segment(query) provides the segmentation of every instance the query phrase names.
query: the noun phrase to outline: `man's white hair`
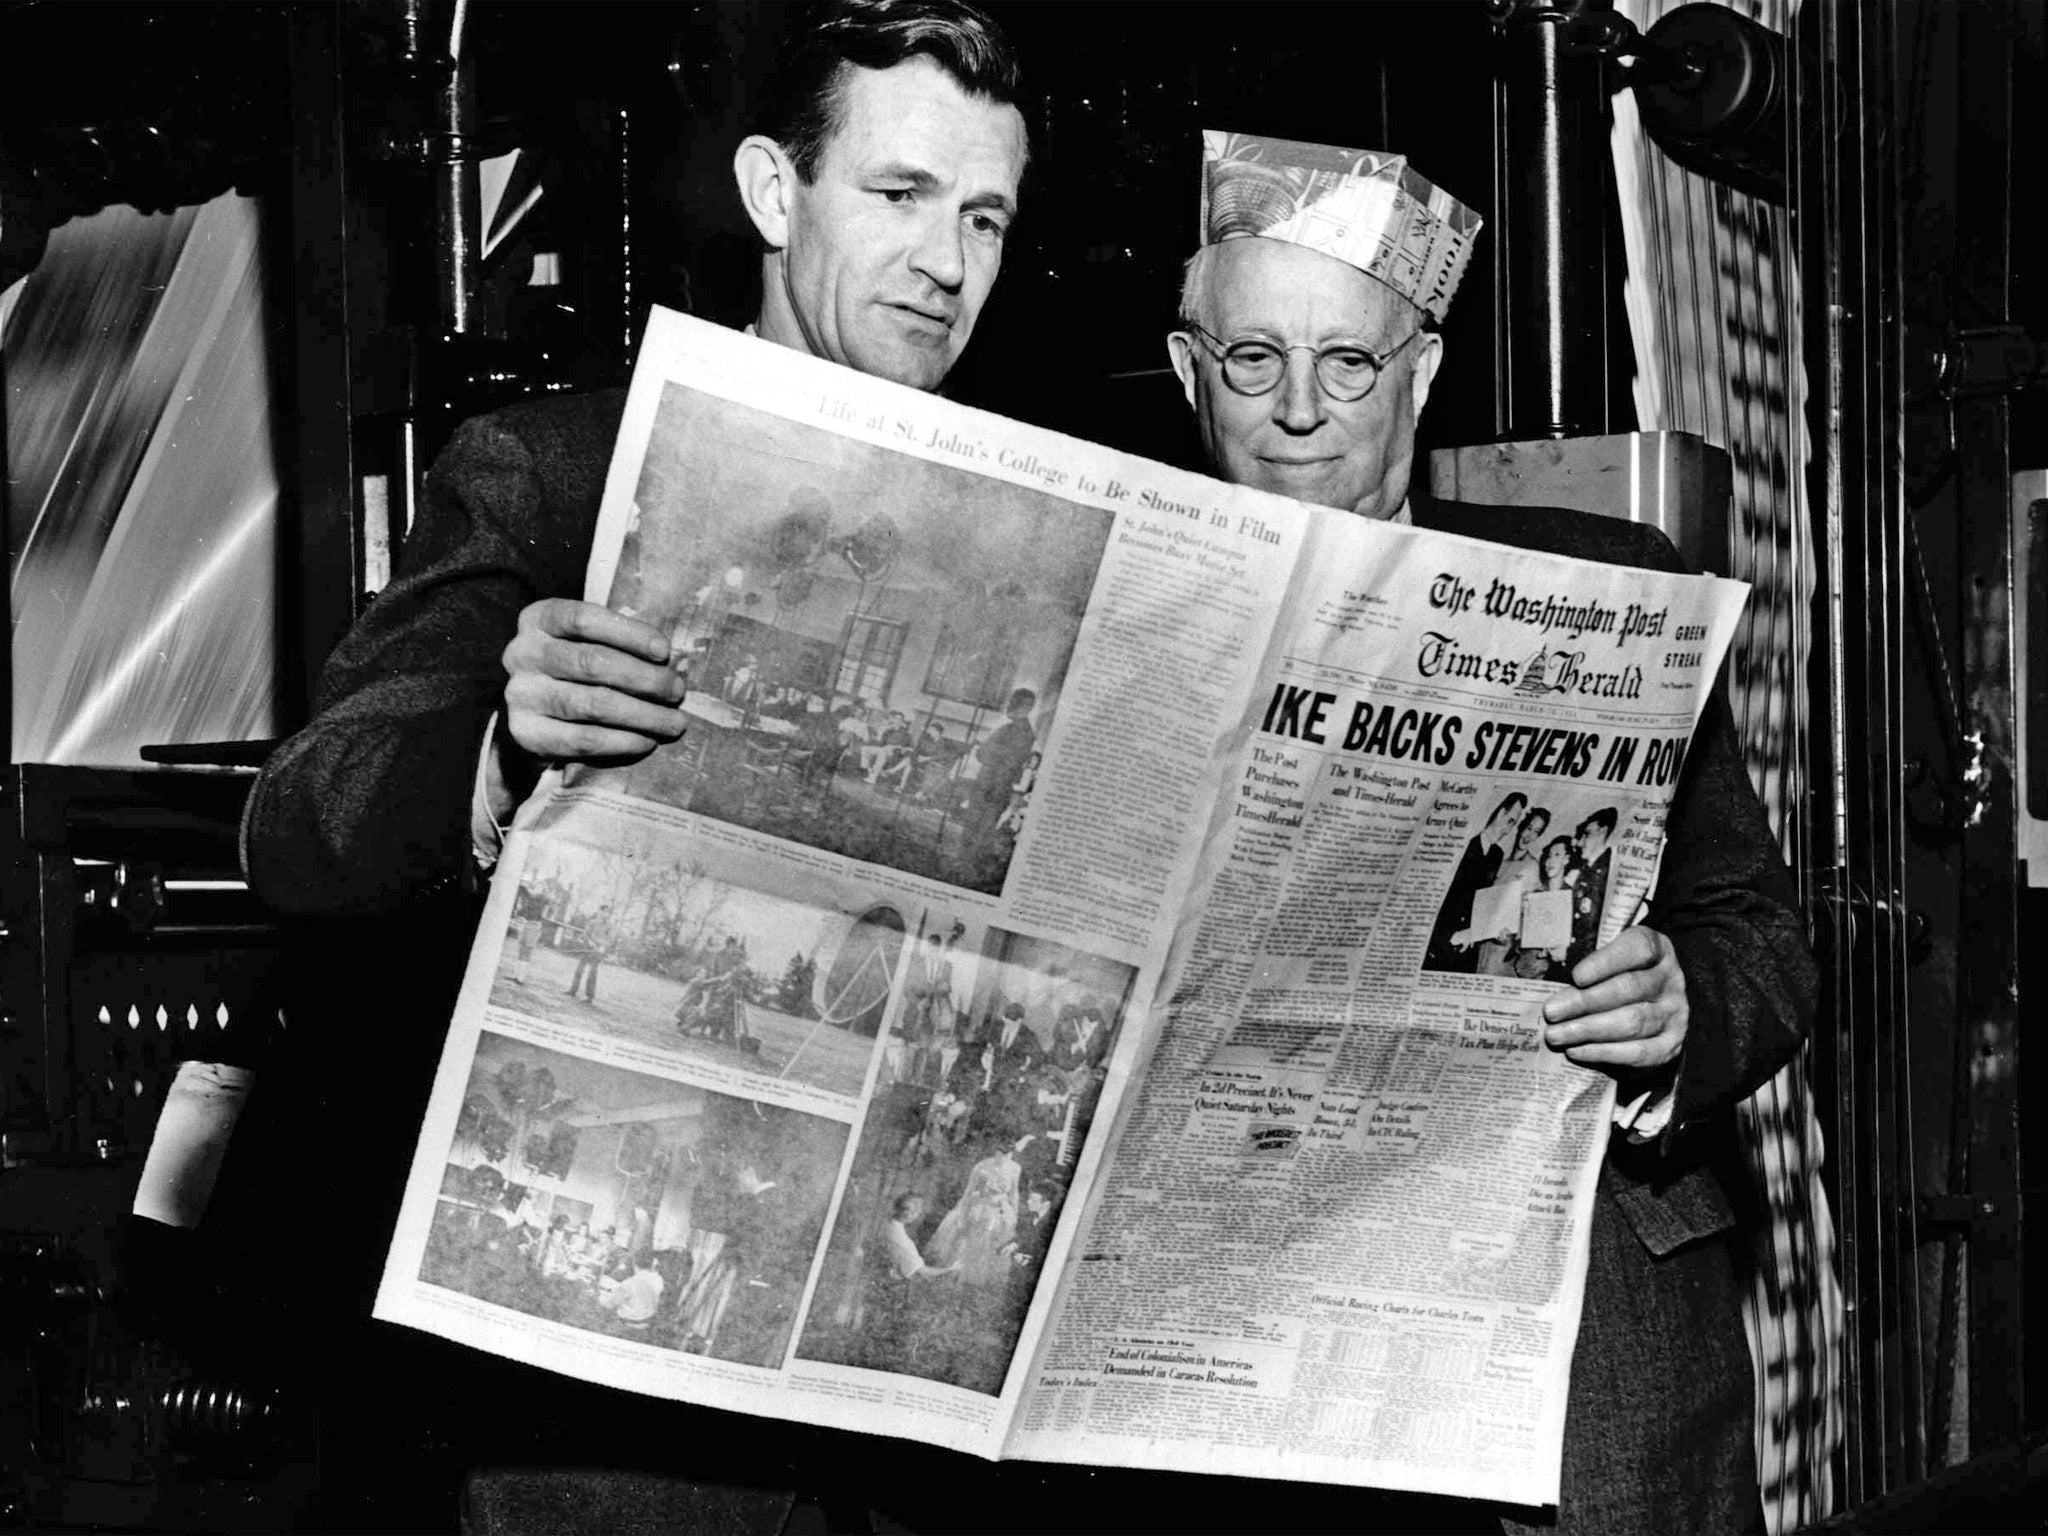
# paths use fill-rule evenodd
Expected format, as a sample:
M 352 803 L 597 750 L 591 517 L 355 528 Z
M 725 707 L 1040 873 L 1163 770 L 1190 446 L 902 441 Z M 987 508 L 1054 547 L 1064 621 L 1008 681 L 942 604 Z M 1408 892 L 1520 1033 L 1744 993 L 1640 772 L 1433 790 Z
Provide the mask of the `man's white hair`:
M 1206 297 L 1214 245 L 1202 245 L 1184 264 L 1183 283 L 1179 302 L 1178 317 L 1182 324 L 1202 323 L 1202 301 Z

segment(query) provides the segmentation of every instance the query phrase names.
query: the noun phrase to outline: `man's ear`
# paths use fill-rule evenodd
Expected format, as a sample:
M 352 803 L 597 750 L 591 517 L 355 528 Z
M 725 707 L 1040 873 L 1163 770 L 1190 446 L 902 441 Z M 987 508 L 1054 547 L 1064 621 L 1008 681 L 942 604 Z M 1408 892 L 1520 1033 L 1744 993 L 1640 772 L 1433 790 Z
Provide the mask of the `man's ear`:
M 735 152 L 733 168 L 742 204 L 765 244 L 776 251 L 787 247 L 792 198 L 797 181 L 796 169 L 782 146 L 771 138 L 756 134 L 743 139 Z
M 1418 347 L 1411 377 L 1412 406 L 1414 419 L 1418 422 L 1428 399 L 1433 382 L 1442 361 L 1443 343 L 1441 335 L 1433 331 L 1425 333 Z
M 1167 339 L 1171 364 L 1175 374 L 1182 384 L 1186 399 L 1191 409 L 1196 409 L 1195 382 L 1196 378 L 1192 339 L 1185 331 L 1170 332 Z

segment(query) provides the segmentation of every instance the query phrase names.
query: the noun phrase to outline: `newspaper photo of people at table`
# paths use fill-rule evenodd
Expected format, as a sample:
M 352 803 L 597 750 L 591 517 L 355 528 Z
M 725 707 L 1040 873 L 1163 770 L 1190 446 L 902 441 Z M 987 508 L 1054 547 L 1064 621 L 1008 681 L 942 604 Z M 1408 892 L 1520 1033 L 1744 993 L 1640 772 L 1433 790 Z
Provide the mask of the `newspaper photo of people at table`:
M 780 1367 L 824 1223 L 848 1128 L 837 1121 L 693 1087 L 541 1047 L 487 1030 L 480 1035 L 424 1252 L 420 1281 L 553 1323 L 663 1348 L 763 1367 Z
M 833 852 L 993 894 L 1002 888 L 1112 521 L 1109 512 L 947 465 L 922 463 L 815 427 L 721 402 L 712 416 L 698 392 L 668 384 L 651 432 L 608 604 L 669 632 L 672 664 L 687 673 L 685 736 L 637 765 L 600 771 L 608 787 Z
M 494 1007 L 845 1096 L 857 1096 L 867 1073 L 904 930 L 902 915 L 859 884 L 806 871 L 799 889 L 761 890 L 779 877 L 773 866 L 756 867 L 743 880 L 713 852 L 650 840 L 599 804 L 577 808 L 576 829 L 600 842 L 554 833 L 539 841 L 523 869 L 490 995 Z
M 798 1356 L 933 1379 L 990 1395 L 999 1394 L 1092 1118 L 1136 973 L 1128 966 L 993 927 L 977 932 L 969 923 L 928 913 L 887 1044 L 817 1288 L 797 1349 Z
M 1533 804 L 1529 795 L 1516 790 L 1499 797 L 1463 847 L 1429 939 L 1423 970 L 1565 983 L 1577 963 L 1596 948 L 1606 902 L 1619 810 L 1585 793 L 1552 793 Z

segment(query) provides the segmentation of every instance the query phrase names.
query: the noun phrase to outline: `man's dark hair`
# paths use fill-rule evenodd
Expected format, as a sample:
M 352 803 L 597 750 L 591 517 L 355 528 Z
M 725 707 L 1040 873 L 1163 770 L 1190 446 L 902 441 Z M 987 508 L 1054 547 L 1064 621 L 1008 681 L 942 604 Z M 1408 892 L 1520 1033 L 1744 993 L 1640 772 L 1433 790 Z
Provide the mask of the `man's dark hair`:
M 1616 827 L 1618 818 L 1616 808 L 1608 807 L 1597 811 L 1588 816 L 1580 825 L 1578 831 L 1582 833 L 1589 828 L 1600 827 L 1611 837 Z
M 1020 708 L 1029 709 L 1035 707 L 1038 695 L 1030 688 L 1019 688 L 1014 690 L 1009 699 L 1006 712 L 1013 712 Z
M 915 57 L 927 57 L 947 72 L 966 93 L 1006 105 L 1018 104 L 1022 73 L 1008 38 L 988 15 L 961 0 L 833 0 L 805 9 L 766 86 L 757 129 L 783 146 L 803 183 L 813 183 L 826 145 L 843 124 L 843 72 L 847 65 L 878 70 L 891 68 Z

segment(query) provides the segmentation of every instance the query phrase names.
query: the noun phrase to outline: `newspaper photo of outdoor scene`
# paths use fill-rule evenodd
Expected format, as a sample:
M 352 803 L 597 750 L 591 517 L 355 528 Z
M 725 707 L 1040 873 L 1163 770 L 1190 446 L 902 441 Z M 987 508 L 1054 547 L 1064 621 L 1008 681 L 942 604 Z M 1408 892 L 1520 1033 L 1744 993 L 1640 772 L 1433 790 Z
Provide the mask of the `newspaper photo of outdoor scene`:
M 521 875 L 490 992 L 493 1007 L 852 1098 L 861 1091 L 904 938 L 905 920 L 896 907 L 855 883 L 807 873 L 800 880 L 757 865 L 746 879 L 708 852 L 650 840 L 627 818 L 588 801 L 574 807 L 575 838 L 556 831 L 536 840 Z
M 486 1030 L 480 1035 L 424 1252 L 420 1281 L 571 1328 L 755 1366 L 779 1367 L 824 1223 L 849 1128 L 837 1121 L 700 1089 L 529 1044 Z
M 999 1393 L 1091 1123 L 1136 974 L 1129 966 L 993 927 L 979 933 L 942 913 L 927 913 L 888 1042 L 818 1285 L 797 1350 L 799 1356 L 933 1379 L 990 1395 Z
M 609 787 L 808 845 L 994 895 L 1005 878 L 1112 521 L 1111 513 L 949 465 L 927 463 L 806 424 L 723 402 L 670 382 L 662 394 L 607 602 L 670 634 L 673 664 L 687 672 L 685 737 L 633 767 L 603 770 Z
M 1549 793 L 1533 803 L 1528 793 L 1513 791 L 1498 798 L 1464 845 L 1430 936 L 1422 968 L 1433 972 L 1568 982 L 1572 968 L 1596 947 L 1610 881 L 1619 810 L 1596 794 Z

